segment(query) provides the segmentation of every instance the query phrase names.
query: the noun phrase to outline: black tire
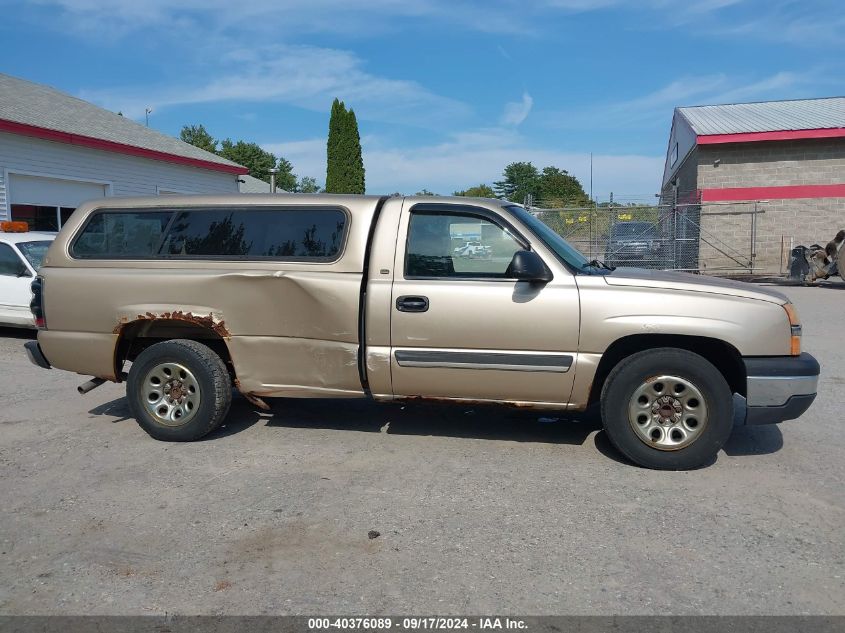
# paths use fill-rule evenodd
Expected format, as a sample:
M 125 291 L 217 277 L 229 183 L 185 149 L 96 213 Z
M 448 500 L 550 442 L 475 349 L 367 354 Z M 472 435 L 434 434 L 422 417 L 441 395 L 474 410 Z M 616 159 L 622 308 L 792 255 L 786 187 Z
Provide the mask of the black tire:
M 612 444 L 632 462 L 648 468 L 666 470 L 689 470 L 711 463 L 730 435 L 733 425 L 733 398 L 731 390 L 721 372 L 703 357 L 689 351 L 673 348 L 656 348 L 631 355 L 614 367 L 603 386 L 601 398 L 601 412 L 605 430 Z M 634 430 L 634 423 L 629 418 L 629 404 L 636 390 L 652 377 L 661 375 L 676 376 L 693 384 L 703 396 L 707 412 L 707 419 L 693 443 L 676 450 L 660 450 L 646 443 Z
M 140 426 L 153 438 L 165 441 L 192 441 L 201 438 L 219 427 L 223 422 L 229 410 L 232 396 L 232 386 L 230 376 L 222 359 L 210 348 L 196 341 L 184 339 L 175 339 L 154 344 L 143 351 L 133 362 L 127 381 L 127 396 L 131 412 Z M 191 412 L 192 417 L 186 423 L 176 426 L 169 426 L 162 423 L 147 410 L 145 403 L 148 390 L 144 383 L 149 372 L 164 363 L 178 363 L 190 371 L 195 379 L 200 396 L 196 411 Z

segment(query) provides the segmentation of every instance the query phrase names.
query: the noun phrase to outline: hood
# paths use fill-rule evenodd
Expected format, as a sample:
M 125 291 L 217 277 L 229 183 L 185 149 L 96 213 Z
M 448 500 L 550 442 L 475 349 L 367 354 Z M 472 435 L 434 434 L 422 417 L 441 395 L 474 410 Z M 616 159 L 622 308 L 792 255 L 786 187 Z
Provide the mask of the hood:
M 701 275 L 671 271 L 651 270 L 632 268 L 618 268 L 604 276 L 605 281 L 610 285 L 655 288 L 695 292 L 702 292 L 733 296 L 766 301 L 779 304 L 788 303 L 788 298 L 777 291 L 766 289 L 744 282 Z

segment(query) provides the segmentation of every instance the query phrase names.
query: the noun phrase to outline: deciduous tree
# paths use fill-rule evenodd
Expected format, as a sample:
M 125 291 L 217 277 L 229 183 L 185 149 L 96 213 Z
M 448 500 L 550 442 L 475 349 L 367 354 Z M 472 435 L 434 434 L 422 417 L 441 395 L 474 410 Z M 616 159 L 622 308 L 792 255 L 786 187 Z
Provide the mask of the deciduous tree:
M 494 182 L 493 188 L 498 196 L 517 203 L 523 203 L 526 195 L 530 194 L 536 198 L 539 192 L 540 184 L 540 176 L 536 167 L 530 162 L 514 162 L 505 167 L 502 180 Z
M 554 207 L 573 206 L 583 205 L 589 202 L 588 196 L 577 178 L 573 176 L 566 171 L 553 166 L 543 168 L 539 181 L 539 192 L 537 204 L 550 208 Z
M 227 138 L 220 143 L 219 155 L 248 168 L 251 176 L 270 182 L 270 169 L 277 165 L 277 161 L 275 155 L 263 149 L 256 143 L 241 141 L 234 142 Z
M 493 188 L 486 184 L 480 184 L 461 191 L 455 191 L 453 195 L 457 196 L 491 198 L 496 198 L 497 196 Z
M 217 153 L 217 142 L 208 132 L 202 124 L 197 125 L 186 125 L 182 127 L 180 134 L 181 140 L 206 151 L 213 153 Z

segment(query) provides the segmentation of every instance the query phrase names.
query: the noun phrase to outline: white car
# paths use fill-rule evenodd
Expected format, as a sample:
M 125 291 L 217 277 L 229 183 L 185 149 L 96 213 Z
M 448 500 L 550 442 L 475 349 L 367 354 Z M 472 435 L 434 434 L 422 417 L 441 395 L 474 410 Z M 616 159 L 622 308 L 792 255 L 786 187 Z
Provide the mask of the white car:
M 35 327 L 34 318 L 30 311 L 31 291 L 30 286 L 50 245 L 55 237 L 55 233 L 29 232 L 9 232 L 19 227 L 19 223 L 0 222 L 0 326 Z
M 454 254 L 459 257 L 476 258 L 489 258 L 492 253 L 491 247 L 483 245 L 477 241 L 470 241 L 461 246 L 454 249 Z

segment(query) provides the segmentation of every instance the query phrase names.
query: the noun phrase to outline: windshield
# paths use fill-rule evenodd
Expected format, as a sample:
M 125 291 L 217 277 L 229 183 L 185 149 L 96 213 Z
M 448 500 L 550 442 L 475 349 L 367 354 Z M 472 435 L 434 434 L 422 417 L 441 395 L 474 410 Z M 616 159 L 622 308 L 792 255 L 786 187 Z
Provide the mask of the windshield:
M 33 269 L 37 271 L 40 267 L 50 245 L 52 241 L 30 241 L 28 242 L 20 242 L 15 245 L 28 261 Z
M 523 207 L 515 205 L 504 207 L 531 229 L 543 243 L 555 253 L 560 259 L 573 268 L 577 270 L 583 269 L 590 262 L 585 256 L 537 217 L 526 211 Z

